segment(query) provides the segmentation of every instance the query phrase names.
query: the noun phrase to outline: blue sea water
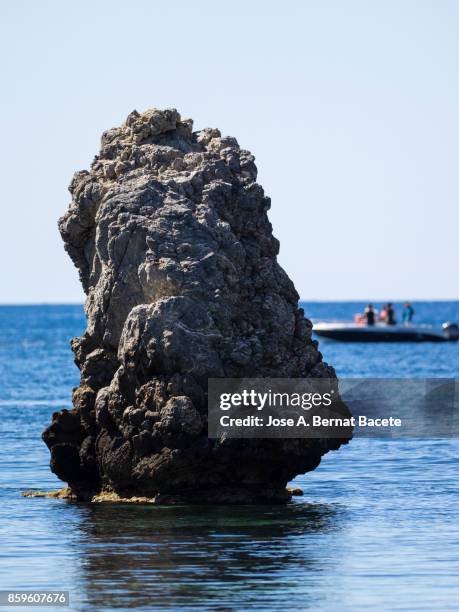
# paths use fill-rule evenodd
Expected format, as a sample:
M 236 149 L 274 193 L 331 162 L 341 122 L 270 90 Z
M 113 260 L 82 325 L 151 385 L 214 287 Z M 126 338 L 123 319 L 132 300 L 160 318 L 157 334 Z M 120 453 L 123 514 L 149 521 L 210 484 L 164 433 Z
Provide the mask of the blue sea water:
M 287 607 L 300 610 L 457 610 L 459 601 L 458 440 L 441 439 L 355 439 L 337 452 L 327 454 L 317 470 L 295 480 L 306 494 L 285 507 L 170 507 L 75 504 L 60 500 L 21 498 L 21 491 L 32 488 L 51 491 L 61 485 L 48 469 L 48 452 L 40 437 L 54 410 L 70 406 L 71 388 L 78 383 L 78 373 L 72 361 L 68 339 L 83 332 L 85 324 L 81 306 L 0 306 L 0 589 L 69 589 L 72 610 L 279 610 Z M 325 360 L 335 365 L 339 377 L 459 377 L 459 343 L 374 345 L 344 344 L 323 340 L 320 345 Z M 418 322 L 435 323 L 459 319 L 459 302 L 414 303 Z M 351 303 L 303 303 L 307 315 L 313 319 L 349 319 L 364 306 Z

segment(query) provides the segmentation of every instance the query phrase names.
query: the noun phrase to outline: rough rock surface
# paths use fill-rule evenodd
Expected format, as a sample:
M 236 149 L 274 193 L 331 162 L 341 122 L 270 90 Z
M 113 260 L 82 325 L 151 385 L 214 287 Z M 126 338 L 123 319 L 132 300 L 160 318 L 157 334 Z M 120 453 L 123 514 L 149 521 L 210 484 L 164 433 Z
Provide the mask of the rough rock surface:
M 71 341 L 82 382 L 73 392 L 73 410 L 56 413 L 43 436 L 51 452 L 51 469 L 82 500 L 105 491 L 124 497 L 145 496 L 167 501 L 227 502 L 286 501 L 289 496 L 284 487 L 293 476 L 316 468 L 323 454 L 340 446 L 339 440 L 210 440 L 207 435 L 207 377 L 334 377 L 334 369 L 323 362 L 316 342 L 311 340 L 311 324 L 298 307 L 298 295 L 290 279 L 276 261 L 279 246 L 266 215 L 271 203 L 256 180 L 255 158 L 231 137 L 223 137 L 216 128 L 192 132 L 192 120 L 183 120 L 175 109 L 132 112 L 123 126 L 109 130 L 102 135 L 101 150 L 88 171 L 76 172 L 70 186 L 73 202 L 58 224 L 66 249 L 78 269 L 87 298 L 85 307 L 88 324 L 84 335 Z

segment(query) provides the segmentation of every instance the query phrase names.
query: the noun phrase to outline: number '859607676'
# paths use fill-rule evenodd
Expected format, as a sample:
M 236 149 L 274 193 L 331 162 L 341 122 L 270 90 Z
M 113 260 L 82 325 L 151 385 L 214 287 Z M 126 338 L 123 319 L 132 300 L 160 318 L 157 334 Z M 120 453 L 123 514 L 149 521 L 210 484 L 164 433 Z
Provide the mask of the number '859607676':
M 0 591 L 0 605 L 7 606 L 69 606 L 69 591 L 20 591 Z

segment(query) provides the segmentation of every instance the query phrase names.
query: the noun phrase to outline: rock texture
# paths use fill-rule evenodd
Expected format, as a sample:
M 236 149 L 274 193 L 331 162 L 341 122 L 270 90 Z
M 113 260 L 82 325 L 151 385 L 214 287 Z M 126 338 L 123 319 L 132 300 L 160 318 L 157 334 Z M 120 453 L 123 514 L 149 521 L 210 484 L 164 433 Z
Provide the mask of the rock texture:
M 123 497 L 146 496 L 161 501 L 233 502 L 284 501 L 290 497 L 284 486 L 293 476 L 316 468 L 323 454 L 340 446 L 340 440 L 210 440 L 207 435 L 207 381 L 209 377 L 334 377 L 334 370 L 323 362 L 316 342 L 311 340 L 311 324 L 298 307 L 298 295 L 290 279 L 276 261 L 279 246 L 266 215 L 271 203 L 256 180 L 255 158 L 231 137 L 223 137 L 216 128 L 193 132 L 191 120 L 183 120 L 175 109 L 132 112 L 123 126 L 109 130 L 102 135 L 101 150 L 88 171 L 76 172 L 70 186 L 73 202 L 58 224 L 67 251 L 78 269 L 86 295 L 87 330 L 71 342 L 82 383 L 73 392 L 73 410 L 56 413 L 43 436 L 51 452 L 51 468 L 81 500 L 109 491 Z

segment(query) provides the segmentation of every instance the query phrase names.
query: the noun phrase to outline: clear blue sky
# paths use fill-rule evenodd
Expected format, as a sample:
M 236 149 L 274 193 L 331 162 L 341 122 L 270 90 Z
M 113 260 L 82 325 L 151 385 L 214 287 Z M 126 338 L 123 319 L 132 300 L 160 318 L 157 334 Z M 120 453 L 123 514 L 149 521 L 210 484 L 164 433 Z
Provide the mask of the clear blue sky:
M 0 302 L 62 302 L 83 300 L 76 272 L 63 249 L 55 222 L 69 204 L 67 187 L 74 171 L 87 168 L 97 150 L 102 130 L 120 124 L 132 109 L 173 106 L 195 120 L 195 128 L 218 127 L 256 155 L 260 181 L 272 199 L 271 221 L 281 244 L 280 261 L 295 283 L 302 299 L 386 299 L 459 298 L 458 268 L 459 134 L 459 2 L 440 0 L 352 1 L 184 1 L 25 1 L 3 2 L 0 32 L 1 79 L 1 154 Z

